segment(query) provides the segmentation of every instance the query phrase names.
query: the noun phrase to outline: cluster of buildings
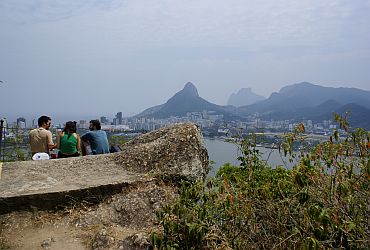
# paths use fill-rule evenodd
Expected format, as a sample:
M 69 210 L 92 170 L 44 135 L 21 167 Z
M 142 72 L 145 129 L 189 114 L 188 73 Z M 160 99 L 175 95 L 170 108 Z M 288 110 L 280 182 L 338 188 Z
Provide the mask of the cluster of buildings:
M 192 122 L 197 124 L 205 134 L 226 134 L 237 130 L 275 132 L 283 132 L 292 131 L 298 123 L 291 120 L 271 120 L 267 121 L 251 117 L 245 121 L 225 121 L 223 115 L 215 112 L 216 111 L 205 111 L 201 112 L 189 112 L 183 117 L 157 118 L 133 117 L 123 117 L 122 112 L 118 112 L 113 119 L 109 119 L 105 116 L 100 116 L 100 121 L 102 125 L 102 129 L 113 132 L 118 131 L 152 131 L 171 124 L 186 122 Z M 329 134 L 333 129 L 337 129 L 337 125 L 333 124 L 331 120 L 326 120 L 319 122 L 315 122 L 311 120 L 305 120 L 298 122 L 304 124 L 307 133 L 322 134 Z M 31 123 L 28 123 L 24 117 L 19 117 L 12 124 L 8 124 L 9 127 L 14 127 L 16 126 L 21 129 L 37 127 L 37 120 L 33 119 Z M 77 124 L 79 129 L 89 129 L 89 120 L 80 120 Z M 63 128 L 63 123 L 55 126 L 57 128 Z
M 140 131 L 152 131 L 171 124 L 186 122 L 192 122 L 198 125 L 206 135 L 210 133 L 215 134 L 226 134 L 235 131 L 243 130 L 250 131 L 282 132 L 292 131 L 296 125 L 303 122 L 307 133 L 321 134 L 325 135 L 330 133 L 334 129 L 338 129 L 337 125 L 330 120 L 325 120 L 318 122 L 310 120 L 305 120 L 298 122 L 291 120 L 272 120 L 266 121 L 259 118 L 251 118 L 244 121 L 237 120 L 233 121 L 225 121 L 223 115 L 213 111 L 204 110 L 203 112 L 188 112 L 184 117 L 156 118 L 134 117 L 127 118 L 122 116 L 122 112 L 118 112 L 115 116 L 112 121 L 103 116 L 100 119 L 103 129 L 109 130 Z M 88 126 L 88 122 L 84 121 L 80 121 L 80 126 L 84 127 Z

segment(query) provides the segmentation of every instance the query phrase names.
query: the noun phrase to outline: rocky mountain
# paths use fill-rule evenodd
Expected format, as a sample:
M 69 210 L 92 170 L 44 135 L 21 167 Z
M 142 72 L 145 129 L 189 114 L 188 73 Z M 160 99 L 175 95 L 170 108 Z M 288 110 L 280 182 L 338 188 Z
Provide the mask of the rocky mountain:
M 284 87 L 277 93 L 272 93 L 268 99 L 259 102 L 255 104 L 239 107 L 236 112 L 241 115 L 247 115 L 255 113 L 258 113 L 262 115 L 267 115 L 277 113 L 293 113 L 298 111 L 301 109 L 313 107 L 320 105 L 330 100 L 335 102 L 340 106 L 350 103 L 355 103 L 366 108 L 370 108 L 370 91 L 367 91 L 354 88 L 343 88 L 325 87 L 305 82 L 295 84 Z
M 141 113 L 136 116 L 139 117 L 146 117 L 163 118 L 167 118 L 173 116 L 185 116 L 189 112 L 201 112 L 205 110 L 209 111 L 213 111 L 218 114 L 222 114 L 227 119 L 234 117 L 237 117 L 231 112 L 233 109 L 232 107 L 222 106 L 211 103 L 204 99 L 200 97 L 196 88 L 192 82 L 188 82 L 181 91 L 178 92 L 172 97 L 164 104 L 152 107 L 145 110 Z
M 348 103 L 336 109 L 334 112 L 343 115 L 347 112 L 349 112 L 349 116 L 348 120 L 351 126 L 354 127 L 358 127 L 370 130 L 370 109 L 364 107 L 355 103 Z M 317 118 L 317 119 L 322 120 L 327 119 L 325 120 L 332 119 L 332 116 L 333 118 L 332 111 L 331 113 L 327 113 L 322 115 L 322 116 Z
M 347 112 L 351 113 L 349 121 L 353 126 L 370 129 L 370 91 L 368 91 L 352 88 L 341 88 L 325 87 L 305 82 L 291 85 L 284 87 L 277 93 L 273 93 L 269 98 L 250 105 L 243 106 L 236 108 L 232 105 L 224 106 L 213 104 L 200 97 L 196 88 L 192 83 L 188 82 L 182 90 L 178 92 L 165 103 L 146 109 L 136 117 L 143 117 L 166 118 L 173 116 L 185 117 L 188 112 L 214 111 L 217 114 L 222 114 L 226 120 L 234 120 L 245 119 L 249 115 L 258 113 L 259 117 L 264 120 L 295 120 L 298 122 L 304 120 L 312 120 L 316 122 L 320 122 L 324 120 L 329 120 L 333 118 L 333 112 L 341 114 Z
M 242 88 L 236 93 L 232 93 L 229 98 L 227 104 L 230 105 L 237 107 L 254 104 L 255 103 L 266 99 L 266 98 L 260 95 L 256 94 L 252 92 L 251 88 Z
M 262 119 L 269 120 L 271 119 L 278 120 L 294 119 L 298 121 L 299 120 L 300 121 L 306 119 L 316 120 L 317 117 L 320 117 L 333 112 L 337 109 L 342 106 L 340 103 L 333 100 L 328 100 L 319 105 L 312 107 L 297 108 L 296 110 L 287 112 L 278 111 L 274 112 L 266 113 L 262 115 L 261 116 Z
M 291 112 L 274 112 L 260 116 L 262 120 L 284 120 L 288 119 L 289 120 L 293 119 L 297 122 L 300 122 L 304 120 L 311 120 L 315 122 L 321 122 L 324 120 L 333 120 L 333 112 L 343 115 L 347 112 L 350 114 L 348 120 L 353 127 L 359 127 L 364 128 L 370 130 L 370 109 L 364 107 L 355 103 L 350 103 L 342 105 L 338 102 L 331 100 L 329 100 L 321 104 L 313 107 L 300 108 L 295 111 Z

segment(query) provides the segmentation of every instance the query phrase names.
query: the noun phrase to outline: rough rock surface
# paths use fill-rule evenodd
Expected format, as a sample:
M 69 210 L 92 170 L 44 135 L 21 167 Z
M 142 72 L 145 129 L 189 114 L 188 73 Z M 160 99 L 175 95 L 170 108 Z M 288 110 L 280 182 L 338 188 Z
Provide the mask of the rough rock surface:
M 125 166 L 125 169 L 137 172 L 146 173 L 159 173 L 169 175 L 177 175 L 183 178 L 197 179 L 205 177 L 208 172 L 208 155 L 206 150 L 203 145 L 200 132 L 194 124 L 183 124 L 163 128 L 143 135 L 129 142 L 123 146 L 123 152 L 117 154 L 113 154 L 112 157 L 118 165 Z
M 0 213 L 12 211 L 31 205 L 35 207 L 48 209 L 62 204 L 62 200 L 68 202 L 68 196 L 74 200 L 101 197 L 107 194 L 113 194 L 134 183 L 159 175 L 164 178 L 197 179 L 206 177 L 208 167 L 208 157 L 207 152 L 202 143 L 201 135 L 195 124 L 180 124 L 167 127 L 148 133 L 137 138 L 124 145 L 122 152 L 111 154 L 42 161 L 34 161 L 7 163 L 3 164 L 0 185 Z
M 149 244 L 148 236 L 151 230 L 157 227 L 154 212 L 157 208 L 175 198 L 177 193 L 177 186 L 167 180 L 196 179 L 204 178 L 208 170 L 208 157 L 207 152 L 203 145 L 200 132 L 194 124 L 179 124 L 148 133 L 137 138 L 124 145 L 122 152 L 106 155 L 84 157 L 35 162 L 4 163 L 0 185 L 0 209 L 3 213 L 0 217 L 0 249 L 7 247 L 11 249 L 146 249 Z M 24 202 L 30 202 L 27 211 L 17 211 L 5 212 L 4 206 L 10 207 L 8 201 L 15 203 L 17 195 Z M 39 203 L 32 204 L 32 197 L 41 201 L 45 198 L 58 204 L 58 210 L 47 210 Z M 83 199 L 87 193 L 96 199 Z

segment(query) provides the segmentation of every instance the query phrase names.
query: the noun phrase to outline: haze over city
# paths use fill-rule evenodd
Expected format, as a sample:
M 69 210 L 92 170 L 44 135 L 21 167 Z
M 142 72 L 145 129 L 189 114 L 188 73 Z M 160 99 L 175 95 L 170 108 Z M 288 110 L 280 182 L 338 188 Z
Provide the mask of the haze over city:
M 0 117 L 36 117 L 44 114 L 72 119 L 84 118 L 88 116 L 113 115 L 119 110 L 128 115 L 140 112 L 149 107 L 163 103 L 190 81 L 196 85 L 200 96 L 216 104 L 225 105 L 229 96 L 242 88 L 250 87 L 255 93 L 267 97 L 284 86 L 304 81 L 331 87 L 351 87 L 370 90 L 370 1 L 327 1 L 307 0 L 297 1 L 279 0 L 275 1 L 217 0 L 186 1 L 112 0 L 103 1 L 61 0 L 51 1 L 33 0 L 1 0 L 0 8 L 0 81 Z

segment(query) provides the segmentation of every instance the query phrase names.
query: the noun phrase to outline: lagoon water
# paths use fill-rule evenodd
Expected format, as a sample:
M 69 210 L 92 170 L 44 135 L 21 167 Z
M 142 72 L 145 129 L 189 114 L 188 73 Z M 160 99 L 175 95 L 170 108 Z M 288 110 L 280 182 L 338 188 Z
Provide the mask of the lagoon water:
M 215 162 L 212 164 L 212 168 L 209 175 L 213 176 L 222 165 L 226 163 L 230 163 L 232 165 L 239 165 L 239 161 L 237 159 L 241 154 L 237 144 L 229 142 L 226 142 L 220 139 L 216 139 L 204 138 L 204 142 L 205 146 L 208 150 L 209 160 Z M 287 168 L 291 168 L 292 166 L 287 157 L 281 156 L 278 149 L 274 149 L 261 147 L 258 147 L 261 153 L 262 160 L 265 160 L 270 166 L 274 168 L 279 165 Z

